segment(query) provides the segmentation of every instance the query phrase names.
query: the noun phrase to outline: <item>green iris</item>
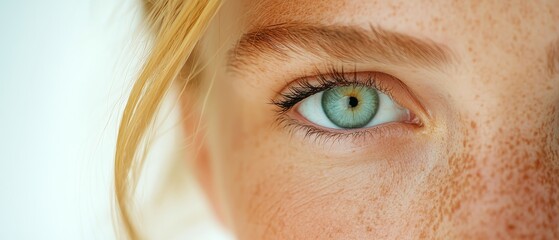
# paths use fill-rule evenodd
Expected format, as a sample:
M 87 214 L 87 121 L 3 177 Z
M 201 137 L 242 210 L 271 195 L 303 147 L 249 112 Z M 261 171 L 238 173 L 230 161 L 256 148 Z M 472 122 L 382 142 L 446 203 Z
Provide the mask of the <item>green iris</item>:
M 324 91 L 321 101 L 323 109 L 327 117 L 336 125 L 341 128 L 360 128 L 366 126 L 373 118 L 378 110 L 379 102 L 379 96 L 377 91 L 373 88 L 360 85 L 351 85 L 347 86 L 334 87 L 328 90 Z

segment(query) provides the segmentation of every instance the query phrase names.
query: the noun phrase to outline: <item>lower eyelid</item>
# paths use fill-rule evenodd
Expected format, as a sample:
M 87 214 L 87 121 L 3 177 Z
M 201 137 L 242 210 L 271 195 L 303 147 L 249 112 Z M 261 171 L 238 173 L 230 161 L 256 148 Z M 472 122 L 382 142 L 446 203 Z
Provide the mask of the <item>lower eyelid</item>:
M 334 126 L 333 128 L 320 126 L 316 124 L 311 122 L 303 116 L 297 111 L 293 111 L 280 117 L 281 118 L 280 122 L 286 126 L 292 127 L 296 125 L 299 125 L 305 128 L 311 128 L 315 131 L 320 131 L 331 134 L 335 134 L 350 135 L 354 134 L 358 135 L 359 132 L 364 132 L 372 130 L 377 131 L 379 130 L 377 128 L 391 127 L 389 126 L 399 124 L 406 125 L 412 125 L 415 127 L 421 127 L 421 125 L 411 119 L 403 119 L 399 121 L 395 121 L 380 123 L 374 126 L 369 126 L 361 128 L 349 129 L 345 129 Z
M 402 138 L 416 132 L 420 127 L 419 125 L 399 122 L 394 122 L 386 123 L 372 127 L 355 130 L 337 129 L 329 129 L 321 128 L 291 117 L 285 116 L 282 121 L 282 125 L 289 129 L 290 134 L 306 139 L 312 138 L 313 142 L 324 144 L 329 142 L 334 143 L 338 143 L 341 141 L 347 142 L 357 147 L 361 146 L 365 147 L 376 141 L 387 141 L 391 138 Z

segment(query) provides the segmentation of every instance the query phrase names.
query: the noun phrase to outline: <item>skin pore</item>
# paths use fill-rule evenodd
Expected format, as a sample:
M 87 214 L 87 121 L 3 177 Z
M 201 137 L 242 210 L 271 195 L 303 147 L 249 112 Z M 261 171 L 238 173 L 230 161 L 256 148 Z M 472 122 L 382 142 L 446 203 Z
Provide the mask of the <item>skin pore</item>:
M 204 75 L 209 94 L 195 119 L 202 119 L 202 130 L 194 130 L 198 122 L 186 122 L 186 132 L 202 131 L 195 137 L 199 178 L 220 219 L 240 239 L 465 239 L 558 239 L 559 234 L 559 76 L 557 71 L 559 38 L 559 1 L 431 1 L 427 0 L 397 1 L 354 0 L 350 1 L 246 0 L 225 2 L 202 42 L 202 54 L 208 62 Z M 395 122 L 364 129 L 313 134 L 296 125 L 307 122 L 293 110 L 279 117 L 277 106 L 271 104 L 300 79 L 327 72 L 332 68 L 342 69 L 346 73 L 378 72 L 393 76 L 379 80 L 390 85 L 391 97 L 416 115 L 420 123 Z

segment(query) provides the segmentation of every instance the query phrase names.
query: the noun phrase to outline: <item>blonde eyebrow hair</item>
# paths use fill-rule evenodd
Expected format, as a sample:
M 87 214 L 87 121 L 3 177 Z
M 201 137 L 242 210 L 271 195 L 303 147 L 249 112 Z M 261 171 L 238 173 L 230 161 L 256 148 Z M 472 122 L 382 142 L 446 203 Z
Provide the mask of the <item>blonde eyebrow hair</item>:
M 332 25 L 322 26 L 292 23 L 285 23 L 258 28 L 243 35 L 235 46 L 229 51 L 228 68 L 235 70 L 257 63 L 266 58 L 273 57 L 283 60 L 287 59 L 292 54 L 302 54 L 309 53 L 321 58 L 329 58 L 344 62 L 374 62 L 386 64 L 394 64 L 418 67 L 433 67 L 445 65 L 454 61 L 454 54 L 444 45 L 430 41 L 372 26 L 368 29 L 359 27 Z

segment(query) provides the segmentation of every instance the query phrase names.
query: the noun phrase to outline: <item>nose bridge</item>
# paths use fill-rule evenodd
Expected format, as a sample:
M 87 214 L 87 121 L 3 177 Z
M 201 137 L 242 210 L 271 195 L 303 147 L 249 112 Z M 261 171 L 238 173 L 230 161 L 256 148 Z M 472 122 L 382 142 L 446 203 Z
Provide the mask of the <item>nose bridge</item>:
M 559 238 L 559 155 L 559 142 L 554 111 L 535 110 L 537 117 L 528 116 L 533 109 L 530 104 L 518 104 L 516 108 L 512 106 L 501 113 L 481 114 L 477 118 L 463 124 L 466 134 L 462 136 L 462 148 L 455 155 L 468 156 L 457 161 L 449 161 L 450 168 L 457 172 L 462 180 L 456 182 L 463 183 L 462 193 L 456 196 L 467 196 L 455 200 L 463 209 L 462 219 L 467 221 L 461 225 L 474 231 L 479 231 L 494 237 L 530 237 Z M 495 111 L 496 107 L 487 107 L 488 111 Z M 476 189 L 471 196 L 466 191 L 470 191 Z M 516 112 L 517 116 L 509 116 Z M 544 104 L 537 107 L 545 108 Z
M 557 111 L 557 103 L 540 99 L 518 98 L 529 94 L 518 92 L 511 92 L 507 94 L 501 94 L 493 97 L 493 105 L 488 105 L 480 110 L 486 113 L 471 118 L 470 124 L 464 122 L 463 127 L 468 129 L 463 137 L 463 142 L 467 143 L 462 150 L 474 158 L 477 166 L 488 183 L 489 190 L 502 193 L 515 190 L 514 193 L 527 193 L 519 190 L 523 185 L 525 190 L 529 190 L 528 185 L 539 181 L 538 186 L 549 184 L 551 180 L 557 180 L 558 173 L 559 159 L 559 123 Z M 559 185 L 559 182 L 555 181 L 555 185 Z

